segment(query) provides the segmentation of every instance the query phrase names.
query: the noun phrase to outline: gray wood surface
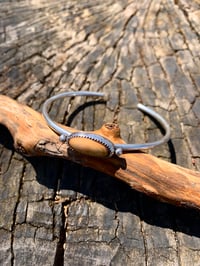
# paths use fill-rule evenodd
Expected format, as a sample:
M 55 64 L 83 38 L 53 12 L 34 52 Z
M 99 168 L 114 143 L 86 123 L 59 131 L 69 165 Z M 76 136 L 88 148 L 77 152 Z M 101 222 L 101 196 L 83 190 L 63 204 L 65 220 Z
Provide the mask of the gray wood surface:
M 141 142 L 155 139 L 160 136 L 160 132 L 152 121 L 136 110 L 136 105 L 138 101 L 153 108 L 163 115 L 171 124 L 172 136 L 170 143 L 149 151 L 154 155 L 194 170 L 200 170 L 200 40 L 200 0 L 145 0 L 141 1 L 117 0 L 86 0 L 32 0 L 0 1 L 0 92 L 28 105 L 39 111 L 45 99 L 54 94 L 65 91 L 76 90 L 100 91 L 109 94 L 107 103 L 90 104 L 78 112 L 77 107 L 84 103 L 85 99 L 78 98 L 55 103 L 52 109 L 52 114 L 56 120 L 84 130 L 98 129 L 103 122 L 117 120 L 120 125 L 123 138 L 128 142 Z M 200 265 L 200 213 L 190 209 L 182 209 L 156 201 L 130 189 L 127 185 L 110 177 L 67 161 L 50 158 L 25 158 L 15 152 L 9 132 L 1 125 L 0 135 L 0 265 L 68 265 L 72 266 L 85 265 L 146 265 L 151 266 Z M 69 119 L 65 117 L 67 109 L 72 114 Z

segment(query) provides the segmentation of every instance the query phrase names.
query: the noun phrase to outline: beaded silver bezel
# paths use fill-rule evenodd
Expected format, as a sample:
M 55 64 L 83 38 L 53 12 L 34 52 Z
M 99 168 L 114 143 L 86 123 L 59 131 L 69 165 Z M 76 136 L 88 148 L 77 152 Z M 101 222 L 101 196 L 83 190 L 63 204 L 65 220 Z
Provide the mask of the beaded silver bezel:
M 67 137 L 67 143 L 73 150 L 73 148 L 70 144 L 70 140 L 74 138 L 80 138 L 92 140 L 103 145 L 107 150 L 108 152 L 108 156 L 106 157 L 110 157 L 113 156 L 115 152 L 115 148 L 112 142 L 107 139 L 104 137 L 96 134 L 83 132 L 75 132 L 73 133 Z

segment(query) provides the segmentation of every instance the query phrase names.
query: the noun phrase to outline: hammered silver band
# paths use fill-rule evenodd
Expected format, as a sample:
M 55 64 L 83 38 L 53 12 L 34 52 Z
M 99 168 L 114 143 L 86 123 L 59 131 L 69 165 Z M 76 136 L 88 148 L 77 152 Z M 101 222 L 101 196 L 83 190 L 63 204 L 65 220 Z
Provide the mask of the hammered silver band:
M 92 140 L 101 144 L 107 149 L 109 158 L 115 154 L 119 156 L 120 154 L 130 152 L 137 150 L 149 149 L 162 144 L 168 141 L 170 137 L 170 129 L 169 125 L 163 117 L 153 110 L 140 103 L 136 105 L 138 109 L 147 114 L 153 118 L 161 125 L 165 132 L 165 135 L 159 140 L 153 142 L 138 144 L 115 144 L 106 138 L 97 134 L 89 133 L 83 131 L 75 132 L 73 133 L 62 128 L 49 117 L 48 111 L 50 104 L 56 100 L 66 97 L 85 96 L 99 97 L 103 97 L 104 95 L 103 93 L 83 91 L 79 91 L 75 92 L 65 92 L 51 97 L 45 101 L 42 110 L 43 115 L 49 127 L 59 135 L 60 135 L 60 140 L 64 142 L 66 141 L 70 147 L 69 140 L 73 138 L 84 138 Z

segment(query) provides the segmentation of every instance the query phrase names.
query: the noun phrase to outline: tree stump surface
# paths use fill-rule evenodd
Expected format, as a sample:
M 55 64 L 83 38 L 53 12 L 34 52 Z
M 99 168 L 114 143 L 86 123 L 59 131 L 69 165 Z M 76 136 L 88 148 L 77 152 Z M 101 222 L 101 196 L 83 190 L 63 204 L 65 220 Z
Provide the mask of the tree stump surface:
M 57 121 L 82 130 L 93 130 L 101 127 L 102 123 L 117 120 L 120 126 L 123 139 L 129 143 L 150 141 L 160 137 L 160 132 L 154 123 L 136 109 L 136 104 L 140 102 L 155 109 L 170 122 L 172 133 L 171 141 L 167 144 L 153 149 L 149 152 L 160 158 L 200 172 L 200 99 L 200 44 L 199 40 L 200 22 L 200 2 L 196 0 L 188 1 L 184 0 L 172 1 L 162 0 L 130 1 L 96 0 L 80 1 L 76 0 L 22 1 L 3 1 L 0 5 L 0 93 L 6 95 L 39 111 L 45 99 L 59 92 L 75 90 L 85 90 L 105 92 L 109 97 L 107 102 L 88 103 L 82 108 L 78 108 L 86 102 L 85 98 L 77 98 L 58 101 L 52 106 L 51 114 Z M 149 265 L 200 265 L 200 212 L 190 209 L 178 208 L 152 199 L 130 188 L 127 184 L 96 171 L 62 159 L 50 158 L 26 158 L 15 152 L 9 131 L 2 125 L 0 131 L 0 265 Z

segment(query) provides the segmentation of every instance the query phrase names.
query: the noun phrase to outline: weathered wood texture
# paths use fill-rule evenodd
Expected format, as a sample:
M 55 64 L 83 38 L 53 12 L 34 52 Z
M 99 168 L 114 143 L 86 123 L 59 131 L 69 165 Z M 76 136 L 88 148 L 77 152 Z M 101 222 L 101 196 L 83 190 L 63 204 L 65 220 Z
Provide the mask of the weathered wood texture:
M 8 129 L 13 139 L 13 145 L 16 151 L 25 156 L 44 156 L 58 158 L 63 158 L 104 173 L 127 183 L 132 188 L 147 195 L 155 198 L 161 201 L 183 207 L 191 207 L 200 210 L 200 172 L 191 170 L 165 161 L 143 151 L 137 151 L 130 153 L 124 153 L 119 156 L 114 155 L 109 157 L 107 148 L 100 143 L 90 139 L 82 138 L 73 138 L 66 142 L 61 142 L 59 136 L 50 128 L 42 115 L 28 106 L 20 103 L 4 95 L 0 95 L 0 123 Z M 125 143 L 120 136 L 120 127 L 115 123 L 105 123 L 101 128 L 93 131 L 83 131 L 104 137 L 115 144 Z M 60 124 L 60 126 L 72 133 L 77 131 L 77 129 Z
M 200 51 L 199 35 L 200 15 L 199 11 L 200 5 L 198 0 L 186 1 L 151 0 L 143 1 L 94 1 L 34 0 L 32 1 L 3 1 L 0 5 L 0 49 L 1 53 L 0 68 L 0 93 L 11 97 L 40 111 L 43 101 L 51 95 L 67 90 L 81 90 L 101 91 L 112 94 L 107 104 L 90 105 L 78 114 L 66 119 L 66 107 L 70 104 L 72 113 L 85 99 L 79 98 L 56 103 L 52 109 L 52 114 L 59 122 L 68 122 L 71 126 L 86 130 L 98 129 L 103 122 L 117 119 L 121 127 L 122 137 L 128 142 L 141 142 L 154 139 L 160 134 L 155 125 L 135 109 L 135 105 L 139 101 L 154 108 L 170 121 L 172 132 L 171 144 L 152 149 L 151 154 L 194 170 L 200 170 L 199 150 L 200 118 Z M 26 159 L 14 152 L 11 139 L 7 130 L 1 126 L 0 131 L 0 164 L 1 168 L 0 187 L 0 264 L 5 265 L 185 265 L 200 265 L 200 213 L 192 210 L 179 209 L 153 200 L 132 190 L 126 185 L 110 177 L 67 161 L 50 158 L 34 158 Z

